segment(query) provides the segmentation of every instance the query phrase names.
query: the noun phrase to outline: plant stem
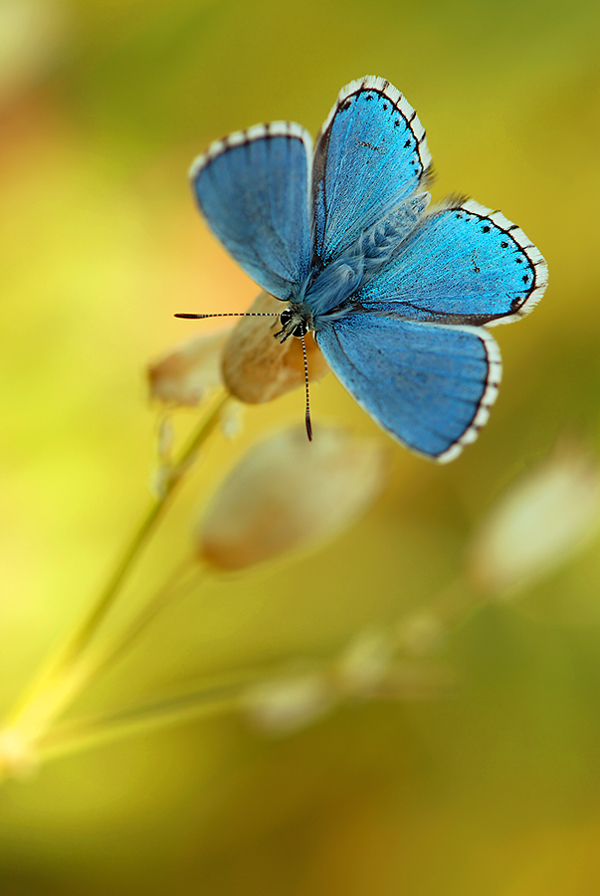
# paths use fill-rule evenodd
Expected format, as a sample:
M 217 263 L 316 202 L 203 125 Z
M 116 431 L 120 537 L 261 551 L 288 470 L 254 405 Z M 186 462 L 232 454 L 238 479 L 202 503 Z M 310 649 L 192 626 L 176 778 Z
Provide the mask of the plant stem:
M 246 687 L 267 680 L 274 675 L 275 670 L 256 669 L 237 672 L 211 684 L 188 691 L 168 695 L 121 710 L 60 724 L 42 736 L 38 742 L 38 750 L 36 758 L 43 761 L 59 757 L 102 744 L 135 732 L 145 732 L 171 724 L 175 724 L 193 717 L 219 714 L 239 709 L 240 701 Z
M 90 611 L 59 646 L 25 695 L 9 715 L 5 723 L 5 729 L 18 732 L 25 743 L 32 747 L 48 726 L 85 685 L 91 672 L 79 660 L 114 605 L 124 582 L 171 501 L 175 491 L 190 467 L 197 452 L 218 424 L 221 412 L 228 399 L 227 394 L 223 392 L 197 427 L 174 464 L 162 492 L 154 501 L 140 523 L 105 586 L 94 603 Z
M 122 655 L 128 651 L 147 627 L 163 609 L 184 596 L 204 581 L 196 568 L 196 564 L 192 565 L 192 560 L 188 557 L 175 573 L 174 577 L 164 585 L 131 621 L 127 627 L 112 642 L 89 657 L 86 664 L 87 672 L 87 684 L 91 683 L 99 677 L 107 668 L 112 666 Z M 182 578 L 187 571 L 188 579 Z
M 171 475 L 166 483 L 163 491 L 152 504 L 132 538 L 115 570 L 88 616 L 81 623 L 60 651 L 61 655 L 59 667 L 68 665 L 81 653 L 111 609 L 121 587 L 133 564 L 168 506 L 177 487 L 182 480 L 198 450 L 218 424 L 221 412 L 228 398 L 228 394 L 224 393 L 201 423 L 193 434 L 174 465 Z

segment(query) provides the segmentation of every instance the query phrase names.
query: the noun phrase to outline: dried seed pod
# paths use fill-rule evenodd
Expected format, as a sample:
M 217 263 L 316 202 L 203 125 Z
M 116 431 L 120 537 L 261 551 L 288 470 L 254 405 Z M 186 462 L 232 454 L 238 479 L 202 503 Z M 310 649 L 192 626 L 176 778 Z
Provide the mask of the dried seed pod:
M 270 437 L 252 448 L 229 474 L 216 492 L 201 523 L 197 537 L 199 554 L 214 566 L 226 570 L 240 569 L 277 556 L 294 548 L 318 542 L 331 536 L 361 516 L 379 495 L 385 482 L 388 463 L 388 453 L 378 440 L 356 437 L 338 429 L 321 427 L 316 429 L 314 441 L 308 442 L 304 428 L 294 427 Z
M 231 328 L 219 332 L 197 335 L 175 347 L 148 366 L 148 375 L 151 397 L 171 407 L 185 406 L 190 407 L 196 406 L 213 390 L 222 385 L 221 368 L 221 354 Z
M 600 469 L 585 451 L 573 446 L 559 452 L 545 463 L 522 477 L 498 501 L 475 534 L 469 556 L 468 569 L 471 581 L 478 587 L 496 593 L 501 593 L 535 577 L 550 571 L 568 558 L 594 530 L 600 516 Z
M 281 344 L 273 335 L 279 328 L 278 318 L 242 317 L 224 346 L 222 358 L 223 379 L 230 393 L 244 403 L 255 404 L 267 402 L 304 385 L 304 366 L 301 342 L 296 338 L 290 338 Z M 329 369 L 312 336 L 305 337 L 310 382 L 314 382 L 322 378 Z M 265 292 L 261 292 L 248 311 L 255 313 L 281 313 L 285 306 L 282 302 Z

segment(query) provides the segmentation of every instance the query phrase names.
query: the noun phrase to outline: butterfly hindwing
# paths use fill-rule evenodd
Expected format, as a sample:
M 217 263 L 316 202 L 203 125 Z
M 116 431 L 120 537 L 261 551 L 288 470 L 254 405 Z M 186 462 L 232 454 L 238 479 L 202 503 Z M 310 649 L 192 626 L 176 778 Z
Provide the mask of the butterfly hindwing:
M 542 256 L 521 230 L 498 212 L 493 212 L 471 200 L 430 212 L 397 248 L 389 263 L 364 286 L 357 297 L 367 310 L 397 314 L 410 320 L 473 325 L 506 323 L 526 315 L 542 296 L 547 283 L 547 266 Z
M 384 79 L 370 76 L 344 87 L 321 131 L 316 145 L 313 175 L 314 205 L 314 253 L 323 263 L 340 254 L 393 207 L 414 193 L 425 179 L 431 163 L 424 130 L 415 112 L 400 92 Z
M 489 408 L 495 399 L 501 375 L 500 353 L 493 337 L 481 328 L 448 326 L 412 322 L 376 315 L 355 313 L 324 325 L 316 334 L 317 342 L 330 366 L 348 390 L 371 416 L 386 430 L 411 449 L 432 459 L 445 463 L 458 455 L 464 445 L 474 440 L 489 416 Z
M 269 125 L 259 125 L 212 144 L 208 151 L 193 163 L 190 173 L 191 182 L 200 208 L 214 233 L 240 265 L 259 285 L 279 299 L 286 300 L 292 296 L 292 287 L 306 276 L 310 261 L 309 186 L 312 142 L 309 134 L 297 124 L 286 122 L 276 122 Z

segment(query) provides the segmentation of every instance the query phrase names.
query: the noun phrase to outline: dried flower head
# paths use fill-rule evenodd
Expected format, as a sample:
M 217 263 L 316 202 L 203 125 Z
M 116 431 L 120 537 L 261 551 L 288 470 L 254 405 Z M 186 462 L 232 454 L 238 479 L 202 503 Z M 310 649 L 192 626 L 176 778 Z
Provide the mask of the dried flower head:
M 368 695 L 375 691 L 379 684 L 384 680 L 392 659 L 393 647 L 389 632 L 381 630 L 369 630 L 361 633 L 347 645 L 338 658 L 334 668 L 336 683 L 341 693 L 360 695 Z
M 304 363 L 300 339 L 289 339 L 282 343 L 274 338 L 275 329 L 279 329 L 279 318 L 243 317 L 233 331 L 225 345 L 222 358 L 223 379 L 230 393 L 244 403 L 257 404 L 270 401 L 288 392 L 304 385 Z M 322 379 L 329 369 L 312 336 L 305 337 L 310 382 Z M 282 302 L 262 291 L 248 311 L 252 313 L 282 313 Z M 275 319 L 278 326 L 272 326 Z
M 469 556 L 469 576 L 476 586 L 497 593 L 503 592 L 553 569 L 563 562 L 585 541 L 600 517 L 600 471 L 598 465 L 588 454 L 574 446 L 562 450 L 538 468 L 522 477 L 495 505 L 476 533 Z
M 248 687 L 242 698 L 242 704 L 252 722 L 261 730 L 274 734 L 292 733 L 320 719 L 334 706 L 335 693 L 325 675 L 311 672 L 270 681 Z
M 229 328 L 217 333 L 196 336 L 180 344 L 147 366 L 151 398 L 159 401 L 171 407 L 185 406 L 190 407 L 196 406 L 216 388 L 222 385 L 221 368 L 221 352 L 231 331 Z
M 220 569 L 235 570 L 275 557 L 294 548 L 315 543 L 332 536 L 362 515 L 381 492 L 386 476 L 388 453 L 377 440 L 353 436 L 336 428 L 318 428 L 313 443 L 308 443 L 303 427 L 293 427 L 268 438 L 251 449 L 228 475 L 215 494 L 206 512 L 198 533 L 198 551 L 204 559 Z

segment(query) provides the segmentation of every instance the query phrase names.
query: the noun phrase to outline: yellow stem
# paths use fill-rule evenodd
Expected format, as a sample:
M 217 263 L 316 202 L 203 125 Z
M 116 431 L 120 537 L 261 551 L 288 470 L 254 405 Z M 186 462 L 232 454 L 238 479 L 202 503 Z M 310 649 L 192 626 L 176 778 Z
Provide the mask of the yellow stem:
M 182 598 L 204 580 L 199 575 L 196 562 L 192 568 L 189 556 L 173 576 L 154 596 L 131 621 L 127 627 L 117 635 L 116 639 L 103 648 L 90 655 L 86 660 L 86 685 L 90 684 L 100 676 L 107 668 L 112 666 L 121 656 L 127 652 L 160 612 L 176 600 Z M 182 580 L 182 576 L 185 572 L 192 573 L 188 578 Z
M 89 612 L 52 655 L 37 678 L 4 722 L 4 730 L 12 737 L 19 737 L 30 749 L 51 723 L 83 688 L 93 673 L 94 664 L 88 668 L 82 655 L 111 610 L 119 594 L 121 587 L 171 501 L 176 489 L 186 474 L 198 450 L 217 426 L 221 412 L 229 397 L 224 392 L 214 404 L 191 437 L 174 464 L 170 476 L 161 493 L 153 502 L 132 537 L 114 571 Z
M 56 758 L 105 743 L 136 732 L 144 732 L 197 717 L 239 710 L 240 700 L 247 687 L 261 681 L 269 680 L 279 670 L 262 668 L 235 672 L 202 687 L 157 698 L 125 709 L 59 724 L 39 738 L 36 759 L 43 761 Z

